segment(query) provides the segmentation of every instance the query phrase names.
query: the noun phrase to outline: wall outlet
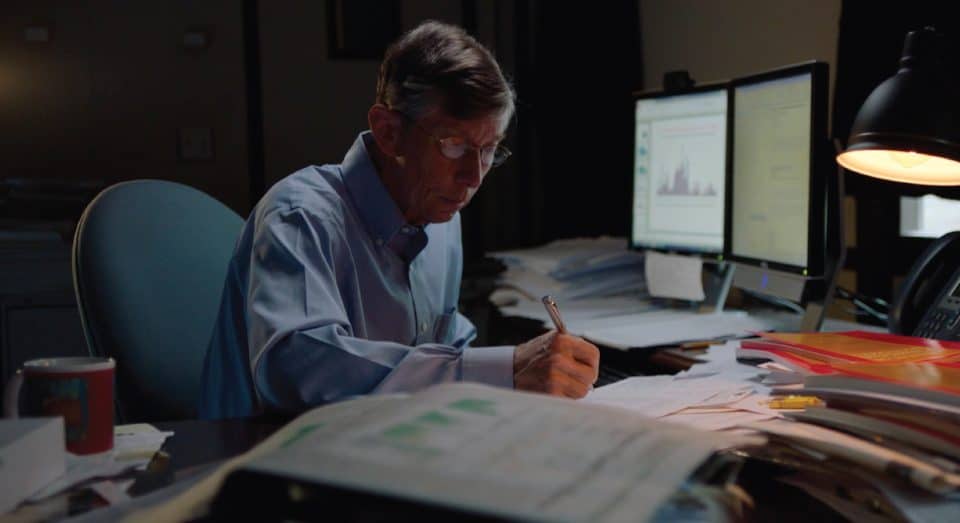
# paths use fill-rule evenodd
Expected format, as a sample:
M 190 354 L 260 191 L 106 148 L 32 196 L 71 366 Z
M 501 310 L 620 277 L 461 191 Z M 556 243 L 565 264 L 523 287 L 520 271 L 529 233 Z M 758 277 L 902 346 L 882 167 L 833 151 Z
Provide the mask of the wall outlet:
M 180 160 L 211 160 L 214 156 L 213 135 L 212 128 L 180 128 L 178 131 L 179 138 L 178 143 L 178 152 Z

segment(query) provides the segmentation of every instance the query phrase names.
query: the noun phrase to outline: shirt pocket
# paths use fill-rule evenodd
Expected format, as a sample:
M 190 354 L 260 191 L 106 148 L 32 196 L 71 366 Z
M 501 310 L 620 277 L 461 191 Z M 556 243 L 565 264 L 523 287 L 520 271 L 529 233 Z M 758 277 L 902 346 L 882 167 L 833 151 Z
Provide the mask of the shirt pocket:
M 443 344 L 448 344 L 451 336 L 451 330 L 454 324 L 454 318 L 457 312 L 457 308 L 453 307 L 438 316 L 434 324 L 434 339 L 436 343 Z

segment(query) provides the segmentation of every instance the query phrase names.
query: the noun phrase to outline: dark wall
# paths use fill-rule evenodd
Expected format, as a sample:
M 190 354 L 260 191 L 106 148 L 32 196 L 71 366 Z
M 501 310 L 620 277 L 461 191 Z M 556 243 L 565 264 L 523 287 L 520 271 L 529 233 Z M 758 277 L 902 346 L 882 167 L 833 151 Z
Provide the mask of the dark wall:
M 960 63 L 960 21 L 955 3 L 921 0 L 910 2 L 908 9 L 901 3 L 872 2 L 867 0 L 844 0 L 842 9 L 838 48 L 838 61 L 835 89 L 834 120 L 835 136 L 845 142 L 857 111 L 870 92 L 884 80 L 896 73 L 905 37 L 908 31 L 932 25 L 948 37 L 948 55 L 954 59 L 954 70 Z M 890 182 L 848 172 L 845 177 L 847 192 L 857 200 L 857 247 L 848 254 L 848 265 L 858 272 L 858 290 L 869 295 L 889 298 L 895 293 L 896 284 L 931 240 L 899 237 L 899 196 L 918 196 L 930 193 L 960 200 L 960 189 L 953 187 L 933 187 Z
M 100 180 L 111 182 L 137 178 L 160 178 L 186 183 L 214 195 L 240 212 L 248 207 L 246 110 L 243 46 L 242 2 L 214 0 L 204 2 L 147 0 L 134 2 L 107 0 L 6 0 L 0 18 L 0 178 L 20 177 L 33 179 Z M 191 48 L 184 40 L 203 34 L 207 44 Z
M 507 165 L 491 175 L 464 218 L 468 256 L 495 249 L 543 243 L 557 238 L 604 235 L 625 235 L 629 225 L 632 130 L 631 91 L 640 87 L 642 80 L 638 3 L 630 0 L 594 4 L 535 1 L 502 2 L 511 9 L 512 23 L 503 27 L 513 31 L 512 54 L 500 57 L 514 80 L 518 96 L 517 115 L 509 142 L 516 154 Z

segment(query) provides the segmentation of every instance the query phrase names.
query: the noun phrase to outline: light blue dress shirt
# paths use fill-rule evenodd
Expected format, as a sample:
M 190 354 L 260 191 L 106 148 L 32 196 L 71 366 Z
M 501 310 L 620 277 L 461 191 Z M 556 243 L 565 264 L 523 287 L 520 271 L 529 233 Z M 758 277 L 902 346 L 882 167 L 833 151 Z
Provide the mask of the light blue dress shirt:
M 200 413 L 203 418 L 238 417 L 273 409 L 295 411 L 361 394 L 416 390 L 437 382 L 472 381 L 513 388 L 513 347 L 467 347 L 477 330 L 457 309 L 462 270 L 460 214 L 448 222 L 420 227 L 408 225 L 378 176 L 367 150 L 370 132 L 359 135 L 340 165 L 309 166 L 273 185 L 248 218 L 229 266 L 218 317 L 206 355 Z

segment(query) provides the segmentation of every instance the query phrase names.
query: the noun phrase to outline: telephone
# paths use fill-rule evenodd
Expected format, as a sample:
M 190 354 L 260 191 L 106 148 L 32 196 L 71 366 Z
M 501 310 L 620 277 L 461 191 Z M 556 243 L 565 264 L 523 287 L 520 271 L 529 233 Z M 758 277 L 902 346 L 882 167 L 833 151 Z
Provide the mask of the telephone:
M 911 268 L 899 292 L 891 306 L 888 318 L 888 329 L 895 334 L 904 334 L 944 340 L 960 340 L 960 231 L 954 231 L 946 234 L 936 240 L 924 251 Z

